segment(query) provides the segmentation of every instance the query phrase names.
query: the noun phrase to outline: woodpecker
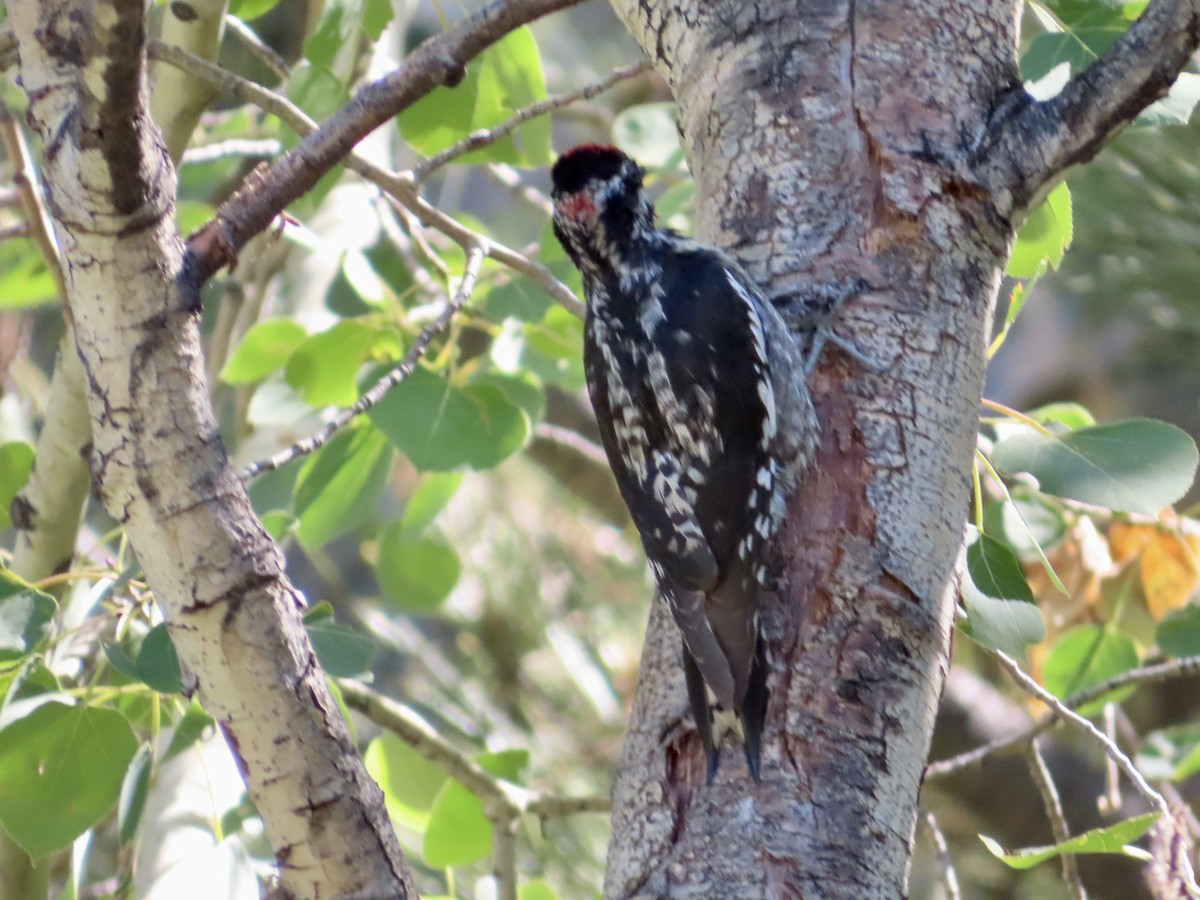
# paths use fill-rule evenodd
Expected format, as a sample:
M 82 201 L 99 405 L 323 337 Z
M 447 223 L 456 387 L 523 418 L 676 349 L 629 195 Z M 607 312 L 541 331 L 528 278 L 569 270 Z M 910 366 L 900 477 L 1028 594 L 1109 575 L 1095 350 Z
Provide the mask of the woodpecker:
M 801 351 L 778 312 L 739 265 L 719 250 L 655 226 L 655 212 L 643 188 L 641 168 L 621 151 L 609 146 L 583 145 L 567 152 L 552 166 L 553 231 L 582 276 L 587 305 L 584 351 L 586 381 L 605 451 L 659 587 L 683 638 L 683 665 L 690 706 L 705 753 L 710 784 L 719 764 L 706 685 L 718 705 L 735 712 L 742 722 L 744 749 L 751 776 L 760 779 L 761 739 L 767 704 L 766 665 L 759 616 L 764 592 L 772 589 L 771 543 L 783 518 L 787 498 L 814 455 L 820 429 L 804 380 L 813 357 Z

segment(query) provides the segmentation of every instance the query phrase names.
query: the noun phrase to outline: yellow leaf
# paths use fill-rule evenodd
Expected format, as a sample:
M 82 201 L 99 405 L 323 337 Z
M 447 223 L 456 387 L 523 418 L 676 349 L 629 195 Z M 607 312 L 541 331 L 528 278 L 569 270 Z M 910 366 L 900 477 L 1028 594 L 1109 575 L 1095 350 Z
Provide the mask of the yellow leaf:
M 1146 544 L 1141 557 L 1139 572 L 1148 610 L 1152 618 L 1157 621 L 1171 611 L 1185 605 L 1200 583 L 1200 536 L 1192 535 L 1184 537 L 1157 531 Z

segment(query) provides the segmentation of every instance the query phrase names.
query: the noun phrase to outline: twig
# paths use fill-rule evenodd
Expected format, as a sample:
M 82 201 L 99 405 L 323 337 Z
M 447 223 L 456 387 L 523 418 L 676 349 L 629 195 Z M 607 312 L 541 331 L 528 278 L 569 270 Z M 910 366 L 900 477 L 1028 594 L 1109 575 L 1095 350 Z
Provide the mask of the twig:
M 946 900 L 961 900 L 961 893 L 955 868 L 944 836 L 933 813 L 927 810 L 922 820 L 932 840 L 943 887 L 947 896 Z
M 579 0 L 498 0 L 420 43 L 399 68 L 359 89 L 352 98 L 284 156 L 249 176 L 238 191 L 221 204 L 215 219 L 189 238 L 181 284 L 193 294 L 218 270 L 236 262 L 237 254 L 250 237 L 264 230 L 291 202 L 307 193 L 327 172 L 347 160 L 363 137 L 389 121 L 437 87 L 457 84 L 464 78 L 466 65 L 505 34 L 540 17 L 575 4 Z
M 607 799 L 595 797 L 562 797 L 539 795 L 495 776 L 468 758 L 443 738 L 423 719 L 406 707 L 376 692 L 359 682 L 342 679 L 338 683 L 347 706 L 364 714 L 372 721 L 393 733 L 424 758 L 436 765 L 451 778 L 463 785 L 482 801 L 485 815 L 493 825 L 493 866 L 500 897 L 511 900 L 517 897 L 516 828 L 521 816 L 530 813 L 545 819 L 584 812 L 607 812 Z
M 1105 758 L 1105 789 L 1103 795 L 1097 800 L 1101 812 L 1114 813 L 1121 808 L 1122 802 L 1119 773 L 1111 759 Z M 1110 740 L 1116 741 L 1116 721 L 1117 703 L 1107 703 L 1104 708 L 1103 713 L 1104 731 Z
M 1081 729 L 1099 743 L 1108 757 L 1113 760 L 1147 802 L 1163 816 L 1170 816 L 1170 810 L 1163 796 L 1151 786 L 1129 758 L 1099 729 L 1087 719 L 1072 710 L 1023 671 L 1015 660 L 1002 651 L 992 650 L 992 655 L 1018 685 L 1024 690 L 1044 703 L 1057 713 L 1059 717 Z
M 1027 753 L 1028 763 L 1031 776 L 1042 798 L 1044 807 L 1051 827 L 1054 843 L 1059 844 L 1065 843 L 1071 836 L 1059 795 L 1041 752 L 1037 739 L 1030 742 Z M 1086 893 L 1081 882 L 1075 855 L 1071 853 L 1064 853 L 1060 856 L 1064 880 L 1072 897 L 1078 900 L 1086 900 Z
M 1200 673 L 1200 656 L 1191 656 L 1160 664 L 1129 670 L 1068 698 L 1065 702 L 1065 707 L 1076 708 L 1085 705 L 1113 691 L 1126 686 L 1156 683 Z M 1057 712 L 1052 711 L 1044 715 L 1025 730 L 996 740 L 956 756 L 930 764 L 925 772 L 928 780 L 946 776 L 979 763 L 995 754 L 1026 743 L 1057 723 L 1060 718 Z
M 30 237 L 32 229 L 28 223 L 24 221 L 21 221 L 6 225 L 0 225 L 0 241 L 12 239 Z
M 541 422 L 535 427 L 534 434 L 535 438 L 546 440 L 569 448 L 585 457 L 590 461 L 604 466 L 608 465 L 607 457 L 602 447 L 577 432 L 567 428 L 549 423 Z
M 607 90 L 621 81 L 637 76 L 651 68 L 648 60 L 637 64 L 618 69 L 602 80 L 574 91 L 535 103 L 518 111 L 503 122 L 489 129 L 481 129 L 473 132 L 457 143 L 412 168 L 411 176 L 415 184 L 419 185 L 435 170 L 468 153 L 490 144 L 510 134 L 531 119 L 579 101 L 589 99 Z
M 227 15 L 225 19 L 225 24 L 228 29 L 239 38 L 252 55 L 277 76 L 282 80 L 287 80 L 291 75 L 291 70 L 285 59 L 263 42 L 256 32 L 247 24 L 235 16 Z
M 278 154 L 282 148 L 279 141 L 272 139 L 255 140 L 231 139 L 201 146 L 191 147 L 185 151 L 181 161 L 182 165 L 199 164 L 212 162 L 231 157 L 259 157 L 268 158 Z
M 14 188 L 4 188 L 0 190 L 0 208 L 7 208 L 16 206 L 21 203 L 21 198 L 19 192 Z
M 476 243 L 483 247 L 485 255 L 528 277 L 568 310 L 582 318 L 584 314 L 584 306 L 569 288 L 556 278 L 548 268 L 499 243 L 469 229 L 420 198 L 410 177 L 400 173 L 390 172 L 353 152 L 344 158 L 347 167 L 375 185 L 410 211 L 425 225 L 443 233 L 464 247 Z M 198 78 L 206 79 L 237 98 L 260 107 L 275 115 L 300 136 L 310 135 L 317 128 L 316 123 L 285 97 L 168 45 L 151 42 L 148 49 L 151 57 L 178 67 Z
M 53 278 L 59 296 L 65 298 L 66 293 L 60 258 L 50 219 L 43 202 L 42 195 L 37 183 L 33 162 L 22 130 L 6 104 L 0 100 L 0 141 L 4 145 L 13 169 L 12 182 L 19 194 L 30 236 L 34 239 Z
M 548 216 L 552 214 L 552 204 L 550 198 L 540 191 L 522 182 L 520 177 L 516 170 L 505 164 L 494 163 L 486 166 L 485 172 L 497 181 L 513 195 L 533 208 Z
M 251 463 L 238 474 L 244 482 L 264 472 L 276 469 L 323 446 L 330 438 L 360 414 L 369 410 L 379 403 L 390 390 L 412 374 L 432 340 L 448 327 L 453 317 L 471 297 L 484 257 L 483 247 L 476 245 L 469 250 L 463 277 L 458 290 L 435 320 L 421 332 L 401 362 L 372 386 L 354 405 L 343 410 L 319 431 L 267 459 Z

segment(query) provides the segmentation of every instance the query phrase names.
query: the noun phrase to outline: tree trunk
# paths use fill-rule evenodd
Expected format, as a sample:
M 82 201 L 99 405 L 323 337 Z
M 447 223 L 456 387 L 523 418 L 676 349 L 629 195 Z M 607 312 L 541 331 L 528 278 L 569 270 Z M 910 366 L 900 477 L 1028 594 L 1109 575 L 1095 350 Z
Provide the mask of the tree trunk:
M 818 461 L 793 498 L 780 546 L 786 564 L 779 606 L 765 617 L 772 662 L 762 784 L 750 782 L 744 767 L 727 764 L 707 788 L 699 743 L 686 727 L 678 636 L 660 607 L 652 614 L 635 709 L 614 796 L 614 831 L 605 896 L 894 898 L 905 894 L 921 778 L 948 660 L 956 592 L 955 568 L 970 497 L 970 475 L 992 312 L 1017 223 L 1069 164 L 1091 158 L 1106 138 L 1167 88 L 1196 41 L 1196 4 L 1155 2 L 1117 48 L 1050 102 L 1035 104 L 1021 88 L 1015 55 L 1021 4 L 1008 0 L 892 2 L 612 2 L 679 102 L 680 134 L 697 184 L 697 236 L 726 248 L 750 271 L 770 298 L 785 307 L 821 286 L 862 277 L 871 285 L 838 316 L 838 332 L 879 363 L 879 371 L 831 350 L 810 384 L 824 429 Z M 1141 30 L 1174 36 L 1180 48 L 1155 59 Z M 1115 98 L 1098 93 L 1106 64 Z

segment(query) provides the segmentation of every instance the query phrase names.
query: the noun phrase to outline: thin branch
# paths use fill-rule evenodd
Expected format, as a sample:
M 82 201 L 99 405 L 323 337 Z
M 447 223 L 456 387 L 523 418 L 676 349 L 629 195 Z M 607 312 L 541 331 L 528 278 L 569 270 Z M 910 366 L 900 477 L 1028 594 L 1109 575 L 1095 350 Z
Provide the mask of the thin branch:
M 517 848 L 517 819 L 510 818 L 493 826 L 493 834 L 492 870 L 497 883 L 497 895 L 500 900 L 518 900 Z
M 1032 740 L 1026 753 L 1031 776 L 1042 798 L 1044 807 L 1051 826 L 1054 843 L 1059 844 L 1065 843 L 1071 836 L 1058 792 L 1041 752 L 1038 741 Z M 1072 897 L 1078 900 L 1086 900 L 1086 893 L 1081 882 L 1075 855 L 1071 853 L 1064 853 L 1060 856 L 1064 880 Z
M 196 292 L 217 270 L 236 261 L 237 253 L 249 238 L 265 229 L 287 205 L 310 190 L 326 173 L 344 160 L 363 137 L 439 86 L 454 86 L 464 77 L 466 64 L 504 35 L 537 18 L 572 5 L 579 0 L 499 0 L 421 44 L 399 69 L 359 90 L 354 97 L 293 149 L 265 170 L 258 170 L 246 179 L 241 188 L 221 206 L 215 220 L 188 239 L 186 285 Z
M 584 306 L 567 286 L 557 279 L 548 268 L 516 251 L 473 231 L 420 198 L 409 176 L 387 170 L 352 152 L 344 161 L 347 167 L 378 187 L 412 213 L 422 224 L 441 232 L 464 247 L 477 243 L 484 248 L 485 255 L 529 278 L 569 311 L 582 318 L 584 314 Z M 148 48 L 151 57 L 176 66 L 198 78 L 206 78 L 234 97 L 258 106 L 275 115 L 299 135 L 315 134 L 317 124 L 285 97 L 170 46 L 152 42 Z
M 248 25 L 240 19 L 232 15 L 227 15 L 225 19 L 226 28 L 232 33 L 237 36 L 249 52 L 282 81 L 288 79 L 291 75 L 291 70 L 285 59 L 269 46 L 263 42 L 256 32 Z
M 37 245 L 54 280 L 59 297 L 66 298 L 65 285 L 58 248 L 50 218 L 43 201 L 43 196 L 37 181 L 33 161 L 23 131 L 6 104 L 0 100 L 0 141 L 4 146 L 13 169 L 12 183 L 19 195 L 29 233 Z
M 1092 159 L 1106 141 L 1130 123 L 1146 107 L 1165 95 L 1200 43 L 1200 0 L 1152 0 L 1135 23 L 1088 69 L 1071 79 L 1059 94 L 1039 103 L 1022 90 L 1012 95 L 993 118 L 970 164 L 1001 205 L 1001 214 L 1019 221 L 1071 167 Z
M 278 154 L 282 148 L 279 141 L 272 139 L 255 140 L 231 139 L 210 144 L 187 148 L 181 160 L 181 165 L 201 164 L 233 157 L 256 157 L 269 158 Z
M 542 422 L 535 427 L 534 434 L 536 438 L 546 440 L 571 449 L 583 456 L 592 462 L 604 466 L 608 466 L 608 460 L 603 448 L 599 445 L 573 430 L 550 423 Z
M 947 896 L 947 900 L 961 900 L 962 896 L 955 868 L 944 836 L 933 813 L 927 811 L 922 820 L 932 840 L 943 887 Z
M 1131 670 L 1111 678 L 1093 687 L 1073 695 L 1063 702 L 1066 707 L 1075 708 L 1085 705 L 1122 687 L 1158 683 L 1182 677 L 1200 674 L 1200 656 L 1193 656 Z M 1052 709 L 1023 731 L 990 742 L 977 748 L 947 759 L 931 763 L 926 769 L 926 780 L 944 777 L 977 764 L 993 755 L 1027 743 L 1060 721 L 1060 716 Z
M 29 224 L 24 221 L 20 221 L 6 225 L 0 225 L 0 241 L 21 238 L 26 238 L 31 236 L 32 230 Z
M 267 459 L 251 463 L 238 474 L 244 482 L 264 472 L 274 470 L 294 460 L 317 450 L 356 417 L 377 405 L 390 390 L 412 374 L 433 339 L 448 328 L 453 316 L 470 300 L 484 257 L 483 247 L 476 245 L 469 250 L 463 276 L 458 290 L 435 320 L 421 332 L 401 362 L 372 386 L 354 405 L 341 411 L 319 431 Z
M 414 183 L 419 185 L 433 172 L 459 157 L 493 143 L 510 134 L 529 120 L 577 102 L 589 99 L 607 90 L 620 82 L 649 71 L 651 63 L 647 60 L 634 65 L 618 69 L 602 80 L 569 93 L 548 98 L 520 110 L 503 122 L 491 128 L 474 131 L 462 140 L 412 168 L 411 173 Z
M 446 774 L 483 799 L 486 813 L 493 821 L 513 819 L 530 813 L 544 820 L 582 813 L 607 813 L 611 807 L 608 798 L 596 796 L 562 796 L 536 793 L 493 775 L 471 760 L 438 734 L 425 720 L 407 707 L 375 691 L 361 682 L 339 678 L 338 683 L 347 706 L 363 714 L 373 722 L 393 733 L 424 758 L 438 766 Z
M 1087 733 L 1101 746 L 1107 756 L 1114 761 L 1149 805 L 1165 817 L 1170 817 L 1170 810 L 1163 796 L 1151 786 L 1129 758 L 1099 729 L 1087 719 L 1072 710 L 1023 671 L 1014 659 L 1000 650 L 991 650 L 992 655 L 1018 685 L 1029 694 L 1049 706 L 1061 718 Z

